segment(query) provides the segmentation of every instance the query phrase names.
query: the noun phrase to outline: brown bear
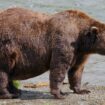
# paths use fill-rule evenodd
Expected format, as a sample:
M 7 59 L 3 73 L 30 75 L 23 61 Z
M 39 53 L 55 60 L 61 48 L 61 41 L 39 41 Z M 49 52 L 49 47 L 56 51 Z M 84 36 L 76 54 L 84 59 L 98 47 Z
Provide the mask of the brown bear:
M 55 97 L 60 99 L 64 98 L 63 95 L 62 90 L 61 92 L 60 87 L 65 77 L 65 75 L 68 71 L 68 78 L 70 85 L 70 87 L 75 93 L 80 94 L 88 93 L 91 91 L 85 90 L 81 90 L 81 81 L 84 65 L 89 55 L 93 53 L 103 54 L 104 56 L 105 52 L 105 24 L 102 23 L 90 17 L 84 13 L 76 10 L 69 10 L 51 15 L 50 16 L 46 14 L 31 11 L 26 9 L 18 8 L 10 8 L 0 13 L 0 98 L 13 98 L 17 96 L 17 94 L 18 90 L 16 90 L 12 83 L 13 80 L 22 80 L 37 76 L 49 70 L 50 70 L 50 84 L 51 92 Z

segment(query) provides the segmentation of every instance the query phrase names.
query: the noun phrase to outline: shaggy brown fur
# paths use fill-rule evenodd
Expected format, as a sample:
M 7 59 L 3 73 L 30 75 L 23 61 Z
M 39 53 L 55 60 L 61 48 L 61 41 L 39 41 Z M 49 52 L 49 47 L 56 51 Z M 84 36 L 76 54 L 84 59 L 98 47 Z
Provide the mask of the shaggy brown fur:
M 46 71 L 50 70 L 50 83 L 51 93 L 57 98 L 63 98 L 62 91 L 61 93 L 60 87 L 65 77 L 65 75 L 68 71 L 68 77 L 70 85 L 70 88 L 76 93 L 80 94 L 89 93 L 89 91 L 87 90 L 81 90 L 80 86 L 81 84 L 81 79 L 84 66 L 85 62 L 89 55 L 93 53 L 105 54 L 105 24 L 103 24 L 93 19 L 82 12 L 74 10 L 70 10 L 58 13 L 51 16 L 49 16 L 46 14 L 39 13 L 30 11 L 26 9 L 18 8 L 12 8 L 4 11 L 0 13 L 0 98 L 11 98 L 16 97 L 16 90 L 13 85 L 11 81 L 14 80 L 21 80 L 26 79 L 37 76 L 45 72 Z

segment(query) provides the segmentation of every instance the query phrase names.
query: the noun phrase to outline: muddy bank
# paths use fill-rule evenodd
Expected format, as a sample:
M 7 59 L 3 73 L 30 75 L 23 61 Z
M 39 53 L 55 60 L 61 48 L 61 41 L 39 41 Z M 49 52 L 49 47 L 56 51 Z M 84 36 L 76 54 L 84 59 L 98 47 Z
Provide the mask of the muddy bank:
M 69 91 L 69 87 L 67 84 L 63 86 L 63 90 L 64 92 L 68 92 L 69 93 L 67 97 L 66 95 L 66 99 L 60 100 L 58 100 L 54 99 L 54 98 L 49 92 L 49 88 L 45 86 L 46 87 L 32 88 L 23 88 L 22 86 L 22 95 L 18 98 L 20 99 L 8 99 L 2 100 L 1 98 L 0 103 L 0 105 L 58 105 L 56 104 L 61 105 L 105 105 L 105 87 L 103 86 L 93 86 L 87 85 L 89 86 L 84 86 L 84 88 L 86 88 L 92 91 L 91 92 L 91 93 L 87 95 L 81 95 L 73 94 L 73 93 L 70 89 Z

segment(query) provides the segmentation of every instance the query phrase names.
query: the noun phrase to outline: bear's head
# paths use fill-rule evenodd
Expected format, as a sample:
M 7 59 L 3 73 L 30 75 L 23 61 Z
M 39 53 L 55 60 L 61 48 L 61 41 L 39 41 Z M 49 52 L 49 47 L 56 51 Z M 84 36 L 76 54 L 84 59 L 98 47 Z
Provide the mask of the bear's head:
M 85 30 L 80 33 L 79 42 L 78 40 L 79 44 L 78 42 L 79 46 L 78 44 L 79 47 L 77 48 L 81 51 L 90 52 L 92 52 L 92 48 L 93 48 L 97 40 L 98 31 L 99 31 L 97 27 L 93 26 L 91 26 L 91 27 Z

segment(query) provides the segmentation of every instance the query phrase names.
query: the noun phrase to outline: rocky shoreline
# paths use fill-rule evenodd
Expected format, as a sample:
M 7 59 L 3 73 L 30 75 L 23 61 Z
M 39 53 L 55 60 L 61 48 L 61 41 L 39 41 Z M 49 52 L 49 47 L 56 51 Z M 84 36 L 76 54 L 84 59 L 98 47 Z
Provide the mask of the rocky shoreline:
M 84 85 L 83 88 L 86 88 L 90 90 L 91 92 L 90 94 L 86 95 L 78 95 L 73 93 L 69 88 L 68 84 L 65 84 L 63 87 L 63 91 L 69 93 L 68 95 L 65 99 L 61 100 L 54 99 L 54 98 L 49 92 L 49 86 L 40 87 L 36 88 L 24 88 L 23 86 L 21 87 L 22 91 L 22 93 L 20 97 L 18 98 L 20 99 L 8 99 L 2 100 L 1 98 L 0 103 L 0 105 L 58 105 L 56 104 L 61 105 L 105 105 L 105 86 L 100 86 Z

